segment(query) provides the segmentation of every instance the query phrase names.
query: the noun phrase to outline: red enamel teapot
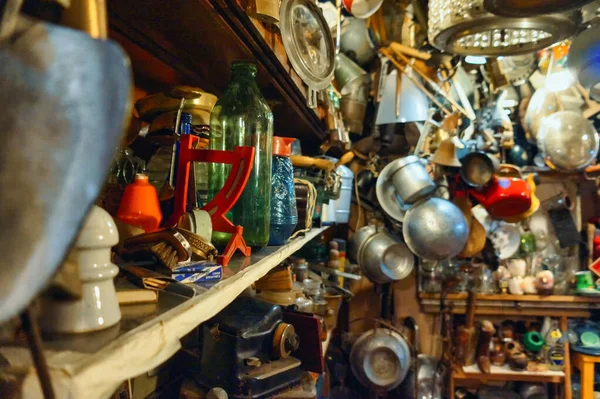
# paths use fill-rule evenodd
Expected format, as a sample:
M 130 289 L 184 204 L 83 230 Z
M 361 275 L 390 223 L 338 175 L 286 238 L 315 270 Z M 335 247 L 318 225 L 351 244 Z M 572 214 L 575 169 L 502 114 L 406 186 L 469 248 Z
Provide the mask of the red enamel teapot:
M 488 185 L 481 189 L 469 189 L 469 194 L 474 198 L 485 208 L 492 218 L 498 219 L 509 218 L 523 213 L 530 209 L 532 202 L 532 197 L 530 188 L 526 181 L 521 178 L 511 177 L 502 177 L 494 176 Z

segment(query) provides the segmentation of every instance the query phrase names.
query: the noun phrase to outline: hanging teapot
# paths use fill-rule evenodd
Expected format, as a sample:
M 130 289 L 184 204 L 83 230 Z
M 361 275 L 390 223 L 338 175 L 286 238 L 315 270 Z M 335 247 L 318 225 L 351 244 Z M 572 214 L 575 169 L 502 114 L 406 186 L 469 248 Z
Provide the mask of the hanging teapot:
M 532 195 L 530 187 L 524 179 L 515 177 L 498 177 L 497 175 L 492 177 L 490 183 L 481 189 L 470 189 L 469 194 L 474 198 L 485 208 L 492 218 L 499 219 L 504 219 L 514 217 L 522 214 L 528 211 L 532 205 Z M 502 165 L 498 172 L 516 169 L 520 176 L 520 171 L 516 168 L 509 165 Z

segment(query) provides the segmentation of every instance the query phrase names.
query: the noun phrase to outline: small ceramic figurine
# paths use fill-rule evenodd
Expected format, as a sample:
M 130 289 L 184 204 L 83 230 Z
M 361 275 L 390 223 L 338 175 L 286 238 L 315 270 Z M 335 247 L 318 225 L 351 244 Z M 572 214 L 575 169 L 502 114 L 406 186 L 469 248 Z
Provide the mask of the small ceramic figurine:
M 504 279 L 510 278 L 510 274 L 508 270 L 505 266 L 499 266 L 497 270 L 493 273 L 494 278 L 498 281 L 500 281 Z
M 500 339 L 504 342 L 509 342 L 514 340 L 515 338 L 515 323 L 509 320 L 505 320 L 501 325 L 499 331 L 499 335 Z
M 554 276 L 551 271 L 545 270 L 546 271 L 541 271 L 536 274 L 536 287 L 539 294 L 546 295 L 552 294 L 554 285 Z
M 493 365 L 500 366 L 504 365 L 506 359 L 506 355 L 503 346 L 502 341 L 498 338 L 493 338 L 492 349 L 490 352 L 490 359 Z
M 537 281 L 536 277 L 532 276 L 527 276 L 523 278 L 523 289 L 526 295 L 527 294 L 536 294 L 538 293 L 537 288 Z
M 523 285 L 523 278 L 521 277 L 514 277 L 509 280 L 509 292 L 514 295 L 522 295 L 524 294 Z
M 508 270 L 512 277 L 524 277 L 526 273 L 526 269 L 527 263 L 524 259 L 512 259 L 508 260 L 507 265 Z

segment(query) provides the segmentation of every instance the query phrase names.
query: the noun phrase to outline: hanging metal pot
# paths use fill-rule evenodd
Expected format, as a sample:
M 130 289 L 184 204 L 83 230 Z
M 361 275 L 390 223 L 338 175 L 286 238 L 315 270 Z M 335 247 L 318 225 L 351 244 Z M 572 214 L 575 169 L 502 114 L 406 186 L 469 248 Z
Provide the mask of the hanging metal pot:
M 415 204 L 406 213 L 403 224 L 403 234 L 407 245 L 415 255 L 428 260 L 442 260 L 454 257 L 462 251 L 468 241 L 469 229 L 466 219 L 460 209 L 451 202 L 441 198 L 432 197 Z
M 405 204 L 412 204 L 435 191 L 436 186 L 419 157 L 411 155 L 397 160 L 389 164 L 384 169 L 379 178 L 385 181 L 387 177 L 392 185 L 393 185 L 401 201 Z
M 414 256 L 403 242 L 388 233 L 385 229 L 372 226 L 367 226 L 360 229 L 353 236 L 350 243 L 350 255 L 351 259 L 356 261 L 367 278 L 376 283 L 383 284 L 388 283 L 406 278 L 412 271 L 414 267 Z

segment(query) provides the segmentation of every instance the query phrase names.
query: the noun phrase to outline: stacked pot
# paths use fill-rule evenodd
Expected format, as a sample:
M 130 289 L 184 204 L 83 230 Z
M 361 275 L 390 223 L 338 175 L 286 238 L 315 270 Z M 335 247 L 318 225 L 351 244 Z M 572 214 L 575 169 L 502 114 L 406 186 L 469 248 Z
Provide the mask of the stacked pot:
M 374 282 L 382 284 L 403 279 L 407 277 L 413 269 L 414 265 L 414 256 L 403 242 L 397 237 L 392 235 L 384 229 L 376 226 L 370 225 L 359 229 L 351 238 L 349 255 L 352 260 L 357 262 L 365 276 Z
M 437 187 L 427 171 L 425 165 L 421 159 L 415 156 L 409 156 L 397 160 L 387 165 L 379 176 L 377 184 L 380 188 L 387 187 L 387 191 L 395 190 L 395 200 L 390 203 L 389 197 L 377 196 L 383 209 L 400 209 L 405 212 L 402 219 L 397 221 L 402 222 L 404 239 L 409 248 L 415 255 L 428 260 L 440 260 L 452 258 L 461 252 L 467 242 L 469 231 L 467 221 L 459 208 L 448 200 L 434 196 Z

